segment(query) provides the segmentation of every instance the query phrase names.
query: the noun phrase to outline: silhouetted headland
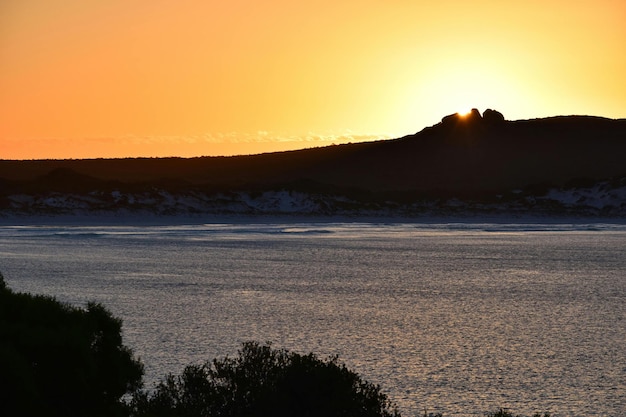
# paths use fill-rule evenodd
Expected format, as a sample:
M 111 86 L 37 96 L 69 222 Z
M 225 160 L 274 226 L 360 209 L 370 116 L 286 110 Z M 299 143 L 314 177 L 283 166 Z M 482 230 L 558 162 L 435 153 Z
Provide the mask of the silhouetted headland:
M 113 192 L 148 192 L 157 188 L 176 193 L 192 191 L 208 194 L 225 193 L 244 190 L 257 193 L 269 190 L 283 190 L 330 195 L 346 195 L 357 200 L 409 202 L 437 199 L 487 200 L 519 190 L 556 188 L 605 181 L 614 182 L 626 178 L 626 119 L 612 119 L 589 116 L 563 116 L 526 120 L 508 121 L 499 111 L 488 109 L 481 114 L 476 108 L 467 115 L 451 114 L 437 124 L 410 135 L 396 139 L 237 157 L 152 158 L 10 161 L 0 161 L 0 183 L 4 209 L 9 209 L 16 194 L 66 193 Z

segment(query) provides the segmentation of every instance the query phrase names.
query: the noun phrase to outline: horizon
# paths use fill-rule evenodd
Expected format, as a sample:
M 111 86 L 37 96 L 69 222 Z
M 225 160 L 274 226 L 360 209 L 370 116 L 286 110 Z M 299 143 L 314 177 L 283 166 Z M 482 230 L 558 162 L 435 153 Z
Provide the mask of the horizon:
M 343 135 L 316 135 L 309 133 L 305 138 L 289 137 L 281 137 L 272 139 L 269 132 L 258 132 L 258 141 L 252 141 L 253 134 L 239 139 L 233 132 L 229 135 L 208 135 L 193 138 L 183 137 L 171 137 L 143 138 L 147 142 L 166 144 L 168 149 L 176 145 L 179 150 L 181 144 L 193 144 L 199 140 L 201 146 L 208 144 L 214 145 L 219 149 L 223 149 L 224 145 L 228 146 L 229 153 L 209 155 L 191 153 L 175 155 L 164 154 L 160 155 L 121 155 L 74 157 L 12 158 L 0 158 L 5 161 L 70 160 L 121 159 L 161 159 L 176 158 L 185 159 L 215 157 L 240 157 L 295 151 L 301 151 L 338 145 L 348 145 L 369 142 L 399 139 L 405 136 L 417 135 L 426 129 L 442 124 L 447 117 L 456 115 L 462 120 L 476 109 L 482 117 L 486 110 L 494 110 L 498 113 L 497 109 L 481 109 L 473 108 L 443 116 L 441 120 L 429 126 L 425 126 L 413 132 L 401 136 L 387 137 L 383 135 L 359 135 L 349 132 Z M 604 116 L 579 114 L 572 114 L 568 115 L 555 115 L 537 118 L 509 120 L 504 116 L 506 122 L 514 122 L 540 120 L 555 118 L 589 117 L 610 120 L 626 120 L 626 118 L 608 118 Z M 90 146 L 99 141 L 105 146 L 110 146 L 116 139 L 110 139 L 105 142 L 97 138 L 87 139 L 82 138 L 74 140 Z M 249 149 L 259 148 L 258 152 L 245 153 L 234 151 L 238 145 L 245 146 Z M 69 143 L 73 140 L 48 138 L 54 140 Z M 142 138 L 119 138 L 116 140 L 134 140 Z M 219 139 L 224 139 L 230 142 L 219 142 Z M 140 142 L 139 146 L 143 148 L 146 144 Z
M 626 41 L 626 3 L 610 0 L 572 4 L 563 0 L 506 5 L 496 1 L 386 4 L 356 2 L 299 4 L 276 0 L 260 4 L 247 0 L 220 2 L 155 3 L 142 0 L 130 4 L 117 0 L 103 4 L 91 1 L 29 0 L 1 5 L 0 65 L 0 159 L 66 159 L 222 156 L 247 155 L 401 137 L 438 123 L 443 116 L 476 108 L 498 110 L 508 121 L 566 115 L 590 115 L 617 119 L 626 117 L 626 57 L 622 49 Z

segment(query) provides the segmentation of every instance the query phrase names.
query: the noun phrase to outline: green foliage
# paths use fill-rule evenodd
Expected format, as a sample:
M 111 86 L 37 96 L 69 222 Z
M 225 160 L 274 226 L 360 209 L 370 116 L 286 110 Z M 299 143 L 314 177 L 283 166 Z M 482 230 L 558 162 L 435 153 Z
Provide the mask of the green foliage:
M 381 391 L 380 387 L 362 380 L 359 375 L 349 370 L 334 358 L 322 360 L 313 354 L 302 355 L 282 349 L 272 349 L 269 344 L 261 345 L 255 342 L 247 342 L 242 347 L 235 358 L 226 358 L 199 365 L 187 366 L 180 376 L 170 375 L 158 384 L 152 393 L 140 392 L 133 401 L 133 415 L 138 416 L 163 416 L 180 417 L 213 416 L 225 417 L 286 416 L 339 416 L 388 417 L 400 415 Z
M 121 332 L 121 321 L 113 316 L 100 304 L 90 303 L 83 309 L 63 304 L 53 298 L 13 292 L 8 288 L 0 274 L 0 386 L 4 387 L 0 392 L 0 403 L 6 415 L 35 416 L 113 416 L 126 414 L 125 405 L 121 399 L 124 395 L 140 388 L 143 374 L 143 366 L 122 343 Z

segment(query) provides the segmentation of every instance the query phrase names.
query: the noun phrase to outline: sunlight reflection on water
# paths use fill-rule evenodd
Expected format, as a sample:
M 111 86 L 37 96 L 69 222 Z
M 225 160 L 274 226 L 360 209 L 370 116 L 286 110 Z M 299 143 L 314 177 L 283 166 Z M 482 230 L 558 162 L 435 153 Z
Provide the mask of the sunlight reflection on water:
M 601 415 L 617 416 L 626 414 L 626 302 L 626 230 L 623 226 L 450 224 L 446 225 L 328 223 L 302 224 L 172 226 L 168 227 L 0 227 L 0 268 L 13 290 L 52 294 L 61 300 L 82 305 L 88 300 L 99 300 L 124 320 L 125 340 L 143 358 L 150 383 L 169 372 L 179 373 L 184 365 L 234 353 L 244 340 L 272 341 L 275 346 L 327 356 L 336 354 L 366 379 L 382 385 L 407 417 L 423 413 L 424 408 L 447 416 L 468 415 L 507 407 L 516 413 L 551 412 L 556 416 Z

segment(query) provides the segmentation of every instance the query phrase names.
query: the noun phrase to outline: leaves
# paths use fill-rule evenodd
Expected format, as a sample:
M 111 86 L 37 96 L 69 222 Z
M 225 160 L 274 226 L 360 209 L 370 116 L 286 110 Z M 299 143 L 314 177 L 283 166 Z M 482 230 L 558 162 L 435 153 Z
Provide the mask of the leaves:
M 336 357 L 321 361 L 315 354 L 302 355 L 283 349 L 273 349 L 270 344 L 261 345 L 256 342 L 248 342 L 243 344 L 236 358 L 216 359 L 201 366 L 189 365 L 178 378 L 170 375 L 156 387 L 154 393 L 140 395 L 133 408 L 136 416 L 156 416 L 167 415 L 181 417 L 212 416 L 228 417 L 283 416 L 337 416 L 390 417 L 399 415 L 379 387 L 361 379 L 359 375 L 339 364 Z
M 121 321 L 113 316 L 101 304 L 89 303 L 86 310 L 58 302 L 55 298 L 11 292 L 0 277 L 0 386 L 5 387 L 0 393 L 0 402 L 8 415 L 35 416 L 45 415 L 50 416 L 110 416 L 123 415 L 127 412 L 121 397 L 142 386 L 143 365 L 134 358 L 131 350 L 122 344 Z

